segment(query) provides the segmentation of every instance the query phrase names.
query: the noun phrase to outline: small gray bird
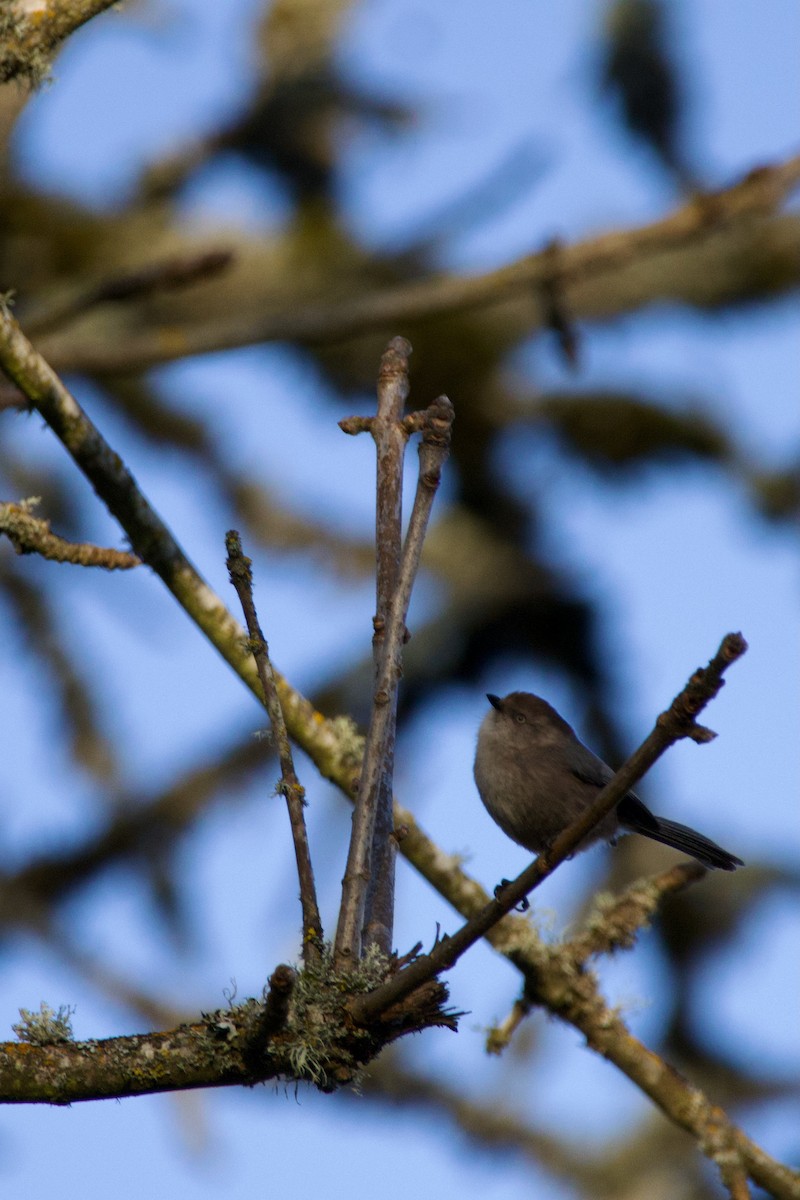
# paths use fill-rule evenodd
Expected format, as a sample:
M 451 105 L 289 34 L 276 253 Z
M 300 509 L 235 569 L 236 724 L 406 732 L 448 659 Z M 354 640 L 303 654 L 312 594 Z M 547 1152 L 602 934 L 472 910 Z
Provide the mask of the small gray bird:
M 482 800 L 491 817 L 510 838 L 537 854 L 546 850 L 557 836 L 593 803 L 602 787 L 613 777 L 614 771 L 580 741 L 569 724 L 545 700 L 526 692 L 514 692 L 502 699 L 488 693 L 491 708 L 480 725 L 473 773 Z M 733 870 L 744 862 L 693 829 L 652 814 L 633 791 L 629 791 L 612 811 L 595 829 L 581 849 L 597 840 L 612 840 L 621 833 L 635 832 L 689 854 L 707 867 Z

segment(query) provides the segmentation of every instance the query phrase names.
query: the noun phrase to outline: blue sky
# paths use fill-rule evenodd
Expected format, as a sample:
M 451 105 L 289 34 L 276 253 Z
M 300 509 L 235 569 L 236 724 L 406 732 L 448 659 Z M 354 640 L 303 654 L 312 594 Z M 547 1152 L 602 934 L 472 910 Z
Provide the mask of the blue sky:
M 550 549 L 599 602 L 622 724 L 633 744 L 727 630 L 742 628 L 752 647 L 707 715 L 720 737 L 710 747 L 679 746 L 652 773 L 647 790 L 655 809 L 698 826 L 740 855 L 797 869 L 800 847 L 797 811 L 797 559 L 788 535 L 758 522 L 738 486 L 722 473 L 655 471 L 638 487 L 604 484 L 524 435 L 499 450 L 511 486 L 543 506 Z M 479 228 L 456 236 L 442 250 L 443 265 L 477 271 L 511 260 L 556 234 L 568 238 L 655 218 L 677 203 L 675 193 L 648 157 L 615 134 L 586 80 L 600 8 L 588 2 L 525 2 L 463 3 L 375 0 L 357 7 L 339 56 L 356 79 L 422 108 L 418 125 L 393 140 L 353 134 L 339 193 L 349 223 L 369 244 L 401 245 L 410 227 L 476 181 L 524 139 L 548 166 L 541 181 Z M 297 1195 L 370 1196 L 379 1170 L 383 1197 L 456 1192 L 467 1199 L 531 1195 L 532 1173 L 513 1157 L 479 1156 L 436 1121 L 315 1096 L 260 1089 L 49 1110 L 7 1109 L 0 1119 L 0 1186 L 28 1200 L 64 1196 L 268 1196 L 288 1186 Z M 248 24 L 257 4 L 174 0 L 110 14 L 75 37 L 21 123 L 15 154 L 27 179 L 98 206 L 113 206 L 148 160 L 236 110 L 251 72 Z M 191 1010 L 216 1006 L 233 977 L 242 995 L 259 991 L 268 966 L 297 952 L 281 909 L 293 891 L 285 828 L 265 799 L 271 784 L 211 818 L 181 849 L 180 864 L 197 930 L 188 963 L 155 936 L 157 920 L 132 875 L 103 878 L 73 904 L 68 919 L 83 947 Z M 60 615 L 64 628 L 93 629 L 92 660 L 123 756 L 152 786 L 262 716 L 251 699 L 150 576 L 84 581 L 65 568 Z M 788 462 L 800 443 L 796 369 L 800 324 L 794 298 L 770 307 L 705 318 L 661 309 L 586 330 L 582 386 L 624 384 L 697 395 L 744 437 L 765 468 Z M 214 420 L 226 453 L 245 442 L 253 469 L 280 492 L 283 463 L 292 456 L 303 504 L 364 535 L 369 530 L 373 487 L 365 448 L 339 435 L 315 374 L 289 350 L 275 346 L 168 366 L 157 377 L 174 403 Z M 673 6 L 688 67 L 699 77 L 692 149 L 714 186 L 799 148 L 796 66 L 800 10 L 789 1 L 687 2 Z M 416 1039 L 409 1051 L 422 1070 L 440 1069 L 469 1089 L 504 1098 L 508 1079 L 523 1112 L 592 1143 L 622 1131 L 645 1111 L 632 1085 L 584 1051 L 575 1032 L 535 1018 L 544 1049 L 540 1078 L 519 1081 L 509 1064 L 484 1057 L 482 1028 L 505 1015 L 518 990 L 515 974 L 481 946 L 451 974 L 453 1001 L 470 1012 L 457 1039 L 443 1032 Z M 472 692 L 459 689 L 418 716 L 400 748 L 397 790 L 445 850 L 468 854 L 469 868 L 487 887 L 521 869 L 528 857 L 490 824 L 474 792 L 470 758 L 487 691 L 542 691 L 579 727 L 582 698 L 550 671 L 506 662 Z M 799 918 L 784 894 L 754 910 L 741 943 L 715 957 L 698 981 L 697 1016 L 741 1062 L 767 1062 L 781 1078 L 800 1066 L 791 947 L 797 944 Z M 3 663 L 3 691 L 16 697 L 1 743 L 11 804 L 1 831 L 10 855 L 77 837 L 100 812 L 94 784 L 70 780 L 54 739 L 53 712 L 32 684 L 28 659 Z M 296 560 L 257 562 L 273 656 L 295 685 L 307 691 L 367 646 L 372 593 Z M 211 584 L 227 598 L 222 542 L 228 513 L 185 466 L 153 452 L 102 408 L 97 419 Z M 142 1021 L 89 988 L 68 964 L 46 950 L 14 943 L 0 985 L 0 1014 L 9 1028 L 20 1005 L 74 1003 L 76 1036 L 100 1036 L 140 1027 Z M 256 229 L 280 220 L 284 197 L 245 169 L 228 163 L 195 186 L 186 201 L 187 223 L 224 219 Z M 658 988 L 668 968 L 653 937 L 603 969 L 607 990 L 644 1038 L 656 1037 L 668 1016 Z M 346 807 L 307 769 L 312 848 L 338 847 L 320 869 L 325 918 L 332 925 L 347 829 Z M 401 948 L 456 922 L 444 903 L 401 865 L 397 940 Z M 599 850 L 561 870 L 541 892 L 537 910 L 559 930 L 603 862 Z M 776 1154 L 786 1154 L 793 1134 L 787 1110 L 777 1104 L 751 1127 Z M 536 343 L 521 351 L 519 365 L 547 385 L 570 384 L 549 350 Z M 28 420 L 12 436 L 35 456 L 62 457 L 49 434 Z M 239 436 L 228 439 L 216 405 L 224 382 Z M 118 540 L 86 489 L 87 524 Z M 569 1192 L 536 1175 L 537 1198 L 559 1200 Z M 279 410 L 283 417 L 279 442 L 264 416 Z M 423 588 L 418 614 L 436 602 Z

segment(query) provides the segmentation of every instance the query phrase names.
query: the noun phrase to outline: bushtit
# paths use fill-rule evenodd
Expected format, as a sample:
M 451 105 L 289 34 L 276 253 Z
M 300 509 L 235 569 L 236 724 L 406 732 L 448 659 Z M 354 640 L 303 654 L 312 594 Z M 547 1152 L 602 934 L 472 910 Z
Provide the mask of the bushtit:
M 489 693 L 488 698 L 492 706 L 480 726 L 473 773 L 483 803 L 493 819 L 508 836 L 527 849 L 539 853 L 546 850 L 556 837 L 590 806 L 614 772 L 578 739 L 570 725 L 544 700 L 526 692 L 514 692 L 502 699 Z M 691 828 L 652 814 L 633 791 L 628 792 L 609 815 L 596 827 L 581 848 L 598 840 L 613 840 L 619 833 L 636 832 L 690 855 L 707 867 L 733 870 L 743 862 Z

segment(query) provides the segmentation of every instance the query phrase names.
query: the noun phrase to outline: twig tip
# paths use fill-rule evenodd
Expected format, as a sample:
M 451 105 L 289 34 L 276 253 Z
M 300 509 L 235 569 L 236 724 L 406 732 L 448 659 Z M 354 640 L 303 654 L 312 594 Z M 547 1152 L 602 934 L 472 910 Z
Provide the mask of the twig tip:
M 721 651 L 727 660 L 732 662 L 743 655 L 748 649 L 748 644 L 741 632 L 733 632 L 726 635 L 722 642 Z

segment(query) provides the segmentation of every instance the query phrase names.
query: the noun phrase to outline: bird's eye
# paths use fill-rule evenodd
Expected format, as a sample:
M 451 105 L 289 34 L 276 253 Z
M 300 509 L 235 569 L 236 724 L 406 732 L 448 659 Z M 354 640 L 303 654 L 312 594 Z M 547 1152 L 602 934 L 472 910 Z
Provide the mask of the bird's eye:
M 516 723 L 521 724 L 525 724 L 526 719 L 523 713 L 518 712 L 514 714 L 514 719 Z

